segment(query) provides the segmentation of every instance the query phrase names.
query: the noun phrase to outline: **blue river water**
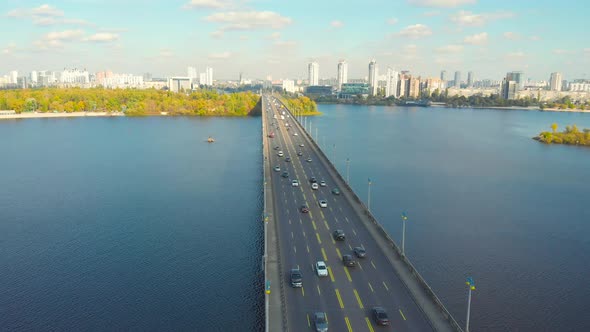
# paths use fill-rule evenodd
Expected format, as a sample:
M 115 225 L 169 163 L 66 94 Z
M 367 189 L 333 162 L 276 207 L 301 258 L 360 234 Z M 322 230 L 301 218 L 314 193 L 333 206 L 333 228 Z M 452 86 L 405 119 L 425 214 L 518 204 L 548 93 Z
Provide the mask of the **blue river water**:
M 347 105 L 319 105 L 324 115 L 311 119 L 311 132 L 317 139 L 342 174 L 346 177 L 346 158 L 350 158 L 349 169 L 350 183 L 362 200 L 368 201 L 368 179 L 371 179 L 371 210 L 396 241 L 401 244 L 401 213 L 406 212 L 409 217 L 406 226 L 406 254 L 460 323 L 465 323 L 467 302 L 466 276 L 473 276 L 477 288 L 473 294 L 470 326 L 473 331 L 590 331 L 590 316 L 587 311 L 590 300 L 590 213 L 590 148 L 542 144 L 530 139 L 556 121 L 562 130 L 567 124 L 590 129 L 590 114 L 523 111 L 353 106 Z
M 0 121 L 0 133 L 2 138 L 0 184 L 0 330 L 47 331 L 192 331 L 262 330 L 263 304 L 261 261 L 262 250 L 261 133 L 260 118 L 233 119 L 155 118 L 109 118 L 37 119 L 18 121 Z M 213 144 L 204 143 L 210 134 L 218 140 Z
M 0 121 L 1 144 L 0 162 L 0 330 L 76 330 L 93 331 L 124 330 L 261 331 L 263 304 L 260 258 L 262 254 L 261 193 L 262 172 L 260 118 L 91 118 Z M 365 202 L 371 177 L 371 210 L 396 241 L 401 242 L 401 212 L 407 212 L 406 254 L 461 324 L 465 322 L 467 290 L 464 278 L 472 275 L 478 289 L 473 293 L 471 327 L 475 331 L 590 331 L 589 288 L 590 235 L 590 148 L 542 145 L 530 138 L 554 122 L 590 128 L 590 115 L 541 112 L 426 108 L 361 107 L 338 105 L 320 105 L 323 116 L 309 118 L 314 136 L 317 126 L 320 144 L 346 177 L 346 158 L 350 158 L 350 183 Z M 213 144 L 203 143 L 210 134 L 218 140 Z

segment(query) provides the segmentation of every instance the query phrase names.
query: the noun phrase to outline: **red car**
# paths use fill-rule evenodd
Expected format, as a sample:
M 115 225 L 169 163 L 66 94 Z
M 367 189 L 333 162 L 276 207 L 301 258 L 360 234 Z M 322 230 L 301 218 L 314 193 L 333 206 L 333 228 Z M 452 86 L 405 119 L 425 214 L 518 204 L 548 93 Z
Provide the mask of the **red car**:
M 300 211 L 303 213 L 308 213 L 309 211 L 308 207 L 304 205 L 303 204 L 300 208 Z

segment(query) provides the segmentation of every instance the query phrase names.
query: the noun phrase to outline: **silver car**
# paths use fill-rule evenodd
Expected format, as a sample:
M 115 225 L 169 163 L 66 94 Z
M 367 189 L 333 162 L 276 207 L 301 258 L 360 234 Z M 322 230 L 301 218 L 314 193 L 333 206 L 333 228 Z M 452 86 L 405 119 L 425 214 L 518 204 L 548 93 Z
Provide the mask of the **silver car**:
M 326 314 L 325 312 L 315 312 L 313 318 L 314 316 L 314 325 L 317 332 L 327 332 L 328 330 L 328 323 L 327 319 Z

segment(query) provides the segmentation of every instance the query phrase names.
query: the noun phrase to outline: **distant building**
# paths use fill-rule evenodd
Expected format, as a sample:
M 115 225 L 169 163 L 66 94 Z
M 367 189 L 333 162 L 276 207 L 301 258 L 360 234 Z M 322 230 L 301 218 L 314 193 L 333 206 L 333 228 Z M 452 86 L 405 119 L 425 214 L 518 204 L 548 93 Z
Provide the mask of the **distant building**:
M 368 78 L 370 89 L 370 95 L 374 96 L 377 95 L 378 87 L 378 70 L 376 60 L 373 59 L 369 64 L 369 78 Z
M 86 84 L 90 82 L 89 76 L 89 72 L 86 70 L 71 69 L 69 70 L 65 70 L 61 72 L 61 75 L 59 79 L 59 82 L 65 84 Z
M 14 84 L 18 84 L 18 71 L 11 71 L 10 74 L 10 82 L 8 83 Z
M 454 82 L 453 86 L 458 89 L 461 88 L 461 72 L 459 71 L 455 71 L 454 78 Z
M 152 74 L 150 73 L 145 73 L 144 72 L 143 77 L 144 82 L 151 82 L 152 80 Z
M 359 96 L 366 97 L 369 95 L 369 85 L 366 83 L 343 83 L 341 90 L 339 94 L 339 98 L 347 99 Z
M 590 82 L 573 82 L 569 84 L 569 89 L 570 91 L 579 92 L 590 92 Z
M 549 85 L 551 91 L 561 91 L 562 89 L 562 78 L 560 73 L 556 72 L 552 73 L 551 72 Z
M 509 79 L 508 75 L 503 81 L 502 83 L 501 90 L 501 96 L 503 99 L 512 100 L 516 98 L 516 95 L 519 90 L 518 86 L 518 82 Z
M 413 98 L 419 98 L 420 96 L 420 77 L 416 77 L 410 76 L 409 80 L 408 81 L 408 88 L 406 97 Z
M 173 92 L 190 91 L 192 87 L 191 83 L 191 79 L 188 77 L 173 77 L 168 79 L 168 88 Z
M 429 78 L 424 81 L 424 90 L 429 94 L 431 94 L 438 89 L 439 93 L 443 91 L 445 87 L 445 84 L 443 80 L 439 78 Z
M 37 71 L 33 71 L 35 70 L 31 71 L 30 76 L 30 80 L 32 84 L 37 84 L 38 82 L 38 76 Z
M 206 81 L 205 85 L 209 86 L 213 86 L 213 68 L 209 67 L 207 67 L 206 70 Z
M 467 82 L 467 86 L 468 88 L 472 88 L 474 84 L 474 75 L 472 71 L 469 71 L 468 73 Z
M 197 70 L 195 67 L 188 66 L 190 67 L 187 67 L 187 77 L 189 77 L 192 81 L 196 81 L 198 79 L 198 75 Z
M 309 86 L 306 88 L 306 92 L 305 94 L 311 97 L 328 96 L 330 96 L 334 94 L 334 87 L 328 85 L 324 85 L 322 86 Z
M 507 73 L 506 80 L 510 81 L 514 81 L 517 83 L 518 89 L 519 90 L 525 89 L 524 88 L 524 82 L 525 84 L 524 76 L 523 72 L 519 71 L 515 71 Z
M 440 80 L 442 80 L 444 82 L 448 81 L 447 80 L 447 72 L 446 70 L 442 70 L 440 74 Z
M 207 83 L 207 74 L 205 73 L 200 73 L 199 76 L 199 84 L 202 85 L 206 85 Z
M 389 97 L 391 96 L 398 97 L 397 94 L 398 77 L 398 73 L 391 68 L 389 66 L 387 69 L 386 80 L 385 97 Z
M 348 83 L 348 65 L 346 61 L 342 60 L 338 63 L 337 70 L 337 79 L 338 91 L 341 91 L 342 87 L 342 84 L 347 83 Z
M 283 80 L 282 83 L 282 89 L 287 92 L 292 93 L 296 92 L 295 91 L 295 82 L 292 80 Z
M 308 72 L 309 86 L 318 86 L 319 82 L 319 64 L 315 61 L 308 64 Z

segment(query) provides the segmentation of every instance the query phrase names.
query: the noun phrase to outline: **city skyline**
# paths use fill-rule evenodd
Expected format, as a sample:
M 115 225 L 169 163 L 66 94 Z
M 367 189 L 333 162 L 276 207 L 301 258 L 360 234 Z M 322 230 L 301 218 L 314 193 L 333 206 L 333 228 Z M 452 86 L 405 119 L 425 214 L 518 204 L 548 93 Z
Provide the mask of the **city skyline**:
M 437 77 L 442 69 L 449 73 L 475 71 L 479 78 L 500 79 L 507 71 L 524 71 L 527 78 L 547 80 L 549 72 L 560 72 L 565 79 L 588 78 L 590 65 L 590 43 L 584 45 L 584 3 L 569 3 L 567 12 L 562 10 L 563 4 L 546 1 L 535 2 L 535 10 L 525 3 L 491 4 L 473 0 L 411 0 L 394 3 L 374 0 L 369 4 L 352 4 L 345 9 L 330 0 L 305 7 L 304 3 L 272 3 L 263 1 L 201 0 L 172 1 L 140 7 L 140 15 L 134 15 L 143 2 L 87 1 L 78 4 L 67 1 L 38 2 L 9 0 L 0 4 L 0 28 L 11 33 L 0 36 L 0 72 L 82 67 L 96 72 L 106 70 L 135 73 L 152 72 L 156 76 L 186 75 L 186 66 L 191 65 L 202 71 L 205 67 L 219 68 L 216 77 L 235 80 L 242 71 L 248 78 L 261 78 L 270 75 L 283 78 L 307 78 L 307 63 L 313 60 L 320 64 L 320 78 L 337 77 L 336 63 L 343 58 L 348 64 L 348 77 L 366 77 L 368 60 L 374 58 L 382 68 L 392 67 L 396 70 L 408 70 L 417 75 Z M 379 8 L 369 13 L 366 8 Z

